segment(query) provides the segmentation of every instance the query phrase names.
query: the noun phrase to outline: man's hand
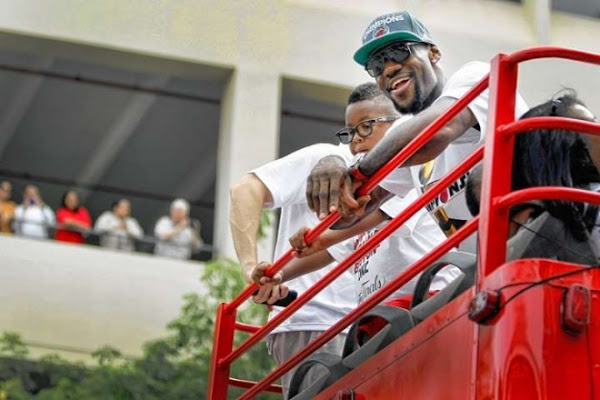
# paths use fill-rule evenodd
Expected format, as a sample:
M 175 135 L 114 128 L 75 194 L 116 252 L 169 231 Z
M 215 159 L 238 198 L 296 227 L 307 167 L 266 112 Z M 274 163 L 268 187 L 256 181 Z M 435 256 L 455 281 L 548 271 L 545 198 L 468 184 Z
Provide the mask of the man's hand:
M 350 209 L 358 207 L 358 203 L 354 198 L 352 181 L 345 164 L 344 160 L 338 156 L 327 156 L 320 160 L 311 172 L 307 180 L 306 196 L 309 208 L 318 214 L 319 219 L 325 218 L 329 213 L 337 211 L 340 205 L 340 194 L 342 194 L 342 199 Z
M 272 265 L 265 262 L 261 262 L 253 269 L 250 275 L 251 280 L 259 285 L 259 291 L 252 297 L 254 302 L 259 303 L 263 303 L 271 305 L 279 300 L 287 297 L 289 292 L 289 288 L 281 283 L 283 279 L 283 275 L 280 271 L 272 277 L 267 277 L 264 272 Z

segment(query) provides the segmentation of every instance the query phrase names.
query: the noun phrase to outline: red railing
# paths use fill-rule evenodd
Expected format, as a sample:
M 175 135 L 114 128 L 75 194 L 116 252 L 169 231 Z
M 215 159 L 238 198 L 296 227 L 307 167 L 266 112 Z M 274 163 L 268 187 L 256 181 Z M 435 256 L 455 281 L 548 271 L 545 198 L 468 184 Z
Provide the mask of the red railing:
M 524 199 L 563 195 L 572 200 L 600 202 L 600 194 L 589 193 L 584 196 L 580 190 L 561 188 L 553 193 L 553 188 L 528 189 L 510 194 L 514 134 L 539 127 L 568 129 L 600 136 L 600 124 L 561 118 L 534 118 L 514 122 L 518 63 L 535 58 L 555 57 L 600 64 L 600 55 L 555 47 L 542 47 L 517 52 L 510 56 L 501 54 L 494 58 L 490 76 L 483 79 L 372 176 L 360 190 L 360 194 L 368 193 L 393 170 L 401 165 L 435 134 L 490 85 L 490 111 L 485 149 L 483 186 L 481 204 L 481 216 L 470 221 L 452 236 L 403 272 L 304 348 L 274 370 L 258 383 L 229 378 L 230 366 L 234 361 L 343 273 L 351 265 L 359 260 L 484 157 L 484 149 L 480 148 L 439 181 L 351 255 L 262 327 L 249 326 L 235 321 L 237 308 L 258 288 L 256 284 L 250 285 L 230 303 L 222 303 L 218 308 L 208 393 L 208 399 L 215 400 L 227 399 L 228 384 L 249 389 L 239 399 L 249 399 L 263 391 L 280 392 L 280 388 L 271 384 L 301 361 L 421 272 L 434 261 L 479 229 L 480 237 L 478 283 L 505 261 L 505 244 L 508 233 L 508 206 Z M 340 218 L 338 213 L 333 213 L 306 234 L 306 241 L 311 242 Z M 267 275 L 275 274 L 293 258 L 290 249 L 268 269 Z M 253 333 L 237 348 L 233 350 L 233 337 L 235 329 Z

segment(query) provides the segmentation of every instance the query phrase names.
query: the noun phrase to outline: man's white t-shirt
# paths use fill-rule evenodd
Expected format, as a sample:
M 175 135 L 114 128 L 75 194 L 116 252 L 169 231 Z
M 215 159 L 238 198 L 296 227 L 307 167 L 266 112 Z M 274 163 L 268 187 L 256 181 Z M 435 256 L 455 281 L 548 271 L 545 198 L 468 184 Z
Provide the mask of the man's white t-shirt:
M 419 195 L 455 167 L 484 143 L 487 125 L 489 102 L 489 89 L 485 91 L 470 103 L 468 107 L 478 122 L 478 126 L 469 128 L 465 133 L 455 140 L 437 157 L 433 160 L 421 165 L 411 167 L 410 171 L 415 188 Z M 427 206 L 427 209 L 443 231 L 448 235 L 460 228 L 466 221 L 472 218 L 467 208 L 464 193 L 468 172 L 453 183 Z M 436 101 L 445 98 L 459 99 L 465 94 L 490 72 L 490 64 L 478 61 L 467 63 L 462 67 L 447 80 L 440 96 Z M 402 185 L 404 180 L 397 175 L 406 173 L 400 168 L 391 173 L 380 185 L 384 188 L 394 194 L 402 193 L 405 189 Z M 515 113 L 517 119 L 529 109 L 523 99 L 517 93 Z M 476 246 L 475 239 L 465 241 L 460 247 L 462 251 L 476 252 Z M 402 120 L 392 125 L 391 129 L 404 121 Z
M 322 157 L 336 154 L 347 160 L 352 156 L 346 146 L 338 146 L 322 143 L 306 147 L 280 159 L 271 162 L 252 171 L 265 185 L 273 196 L 272 208 L 281 208 L 281 213 L 274 257 L 274 261 L 282 256 L 290 247 L 288 239 L 302 227 L 313 227 L 320 222 L 314 213 L 308 207 L 305 196 L 306 180 L 312 169 Z M 322 331 L 327 329 L 356 306 L 353 277 L 349 272 L 345 272 L 273 331 L 272 333 L 292 331 Z M 332 263 L 326 267 L 287 282 L 288 287 L 302 294 L 338 264 Z M 275 306 L 269 317 L 273 317 L 282 309 Z

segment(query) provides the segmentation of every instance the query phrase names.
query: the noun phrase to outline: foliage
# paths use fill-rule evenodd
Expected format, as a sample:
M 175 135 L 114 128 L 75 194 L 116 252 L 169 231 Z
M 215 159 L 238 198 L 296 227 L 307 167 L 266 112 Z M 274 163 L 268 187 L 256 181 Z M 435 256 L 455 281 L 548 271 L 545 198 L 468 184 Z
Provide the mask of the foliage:
M 267 230 L 271 225 L 273 218 L 273 210 L 265 209 L 263 209 L 260 217 L 258 234 L 257 235 L 259 239 L 263 239 L 266 238 L 267 234 Z
M 30 400 L 97 399 L 138 400 L 201 399 L 205 397 L 213 336 L 215 309 L 220 302 L 231 299 L 241 291 L 245 285 L 241 277 L 239 265 L 230 259 L 219 259 L 206 263 L 201 279 L 207 286 L 209 295 L 189 294 L 184 297 L 185 303 L 179 316 L 168 324 L 168 336 L 145 343 L 142 358 L 134 360 L 124 359 L 119 350 L 106 345 L 92 353 L 98 365 L 91 368 L 79 363 L 68 362 L 55 355 L 46 356 L 36 362 L 26 360 L 27 348 L 17 333 L 6 332 L 0 338 L 0 400 Z M 264 346 L 258 345 L 232 365 L 232 375 L 244 379 L 258 380 L 275 366 Z M 238 319 L 251 324 L 263 324 L 267 313 L 266 308 L 248 304 L 239 314 Z M 229 391 L 232 398 L 242 393 L 234 389 Z M 238 344 L 246 335 L 241 335 L 235 339 Z M 260 398 L 274 398 L 268 394 Z

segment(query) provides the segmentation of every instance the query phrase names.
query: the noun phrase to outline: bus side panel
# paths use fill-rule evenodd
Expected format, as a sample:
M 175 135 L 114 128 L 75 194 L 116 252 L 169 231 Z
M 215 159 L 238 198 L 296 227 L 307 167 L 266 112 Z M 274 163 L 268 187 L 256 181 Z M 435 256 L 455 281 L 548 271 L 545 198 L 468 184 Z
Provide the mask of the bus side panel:
M 477 378 L 477 399 L 547 399 L 593 399 L 590 349 L 588 343 L 589 327 L 579 335 L 567 334 L 561 326 L 562 303 L 565 289 L 575 282 L 590 288 L 591 276 L 578 275 L 577 279 L 557 280 L 550 284 L 535 286 L 518 295 L 507 304 L 492 324 L 481 326 L 479 334 L 480 345 L 478 353 Z M 504 279 L 493 279 L 495 284 L 487 286 L 497 288 L 518 282 L 526 284 L 513 286 L 502 291 L 503 303 L 531 282 L 565 271 L 554 265 L 541 265 L 536 261 L 527 263 L 522 261 L 517 264 L 504 265 L 495 277 L 502 275 Z M 592 316 L 599 313 L 598 304 L 592 304 Z
M 471 398 L 474 393 L 475 383 L 472 377 L 472 371 L 476 361 L 477 336 L 477 326 L 467 318 L 466 311 L 474 291 L 469 290 L 408 332 L 319 395 L 316 399 L 332 399 L 340 390 L 354 389 L 355 399 L 429 399 L 462 400 Z
M 472 354 L 475 349 L 475 342 L 473 324 L 467 317 L 463 316 L 446 327 L 381 371 L 378 377 L 367 381 L 357 387 L 356 393 L 364 395 L 366 399 L 431 399 L 464 400 L 469 398 L 470 386 L 470 368 L 472 361 Z

